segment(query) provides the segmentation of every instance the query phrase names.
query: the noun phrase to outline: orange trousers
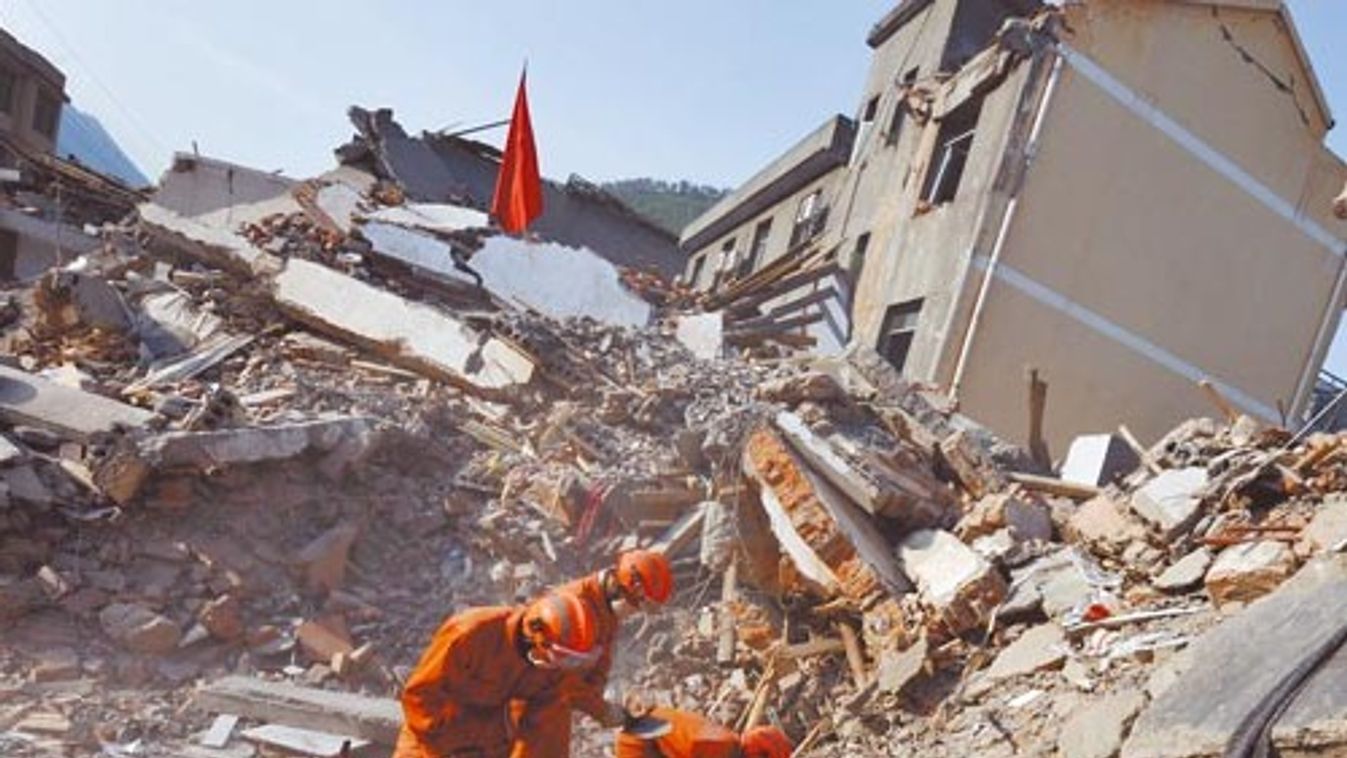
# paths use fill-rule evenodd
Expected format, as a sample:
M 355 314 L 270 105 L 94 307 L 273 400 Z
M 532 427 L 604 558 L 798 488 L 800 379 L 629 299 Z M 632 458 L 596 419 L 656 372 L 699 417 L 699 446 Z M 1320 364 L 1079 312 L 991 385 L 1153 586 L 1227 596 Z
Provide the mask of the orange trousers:
M 469 719 L 460 718 L 455 725 L 455 734 L 436 747 L 424 745 L 405 724 L 400 731 L 392 758 L 569 758 L 571 737 L 571 709 L 559 699 L 540 703 L 524 703 L 516 701 L 510 708 L 511 720 L 484 713 L 481 717 Z

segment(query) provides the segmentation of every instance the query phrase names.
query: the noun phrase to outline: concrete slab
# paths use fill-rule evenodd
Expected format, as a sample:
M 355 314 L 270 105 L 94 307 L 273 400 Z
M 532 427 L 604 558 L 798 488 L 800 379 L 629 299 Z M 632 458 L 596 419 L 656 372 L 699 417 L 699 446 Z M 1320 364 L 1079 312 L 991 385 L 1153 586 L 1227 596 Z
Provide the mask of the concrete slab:
M 488 215 L 478 210 L 450 204 L 414 203 L 402 206 L 383 208 L 363 215 L 366 219 L 382 223 L 448 233 L 470 229 L 485 228 L 489 226 Z
M 1321 505 L 1310 522 L 1301 533 L 1301 539 L 1311 552 L 1321 552 L 1333 549 L 1337 545 L 1347 540 L 1347 499 L 1335 498 L 1329 496 Z
M 273 294 L 279 306 L 293 317 L 317 330 L 371 349 L 389 361 L 436 378 L 481 389 L 500 389 L 529 382 L 535 366 L 530 358 L 498 340 L 480 335 L 452 316 L 433 307 L 406 299 L 305 259 L 291 259 L 275 280 Z
M 1196 588 L 1201 585 L 1205 576 L 1213 561 L 1213 554 L 1207 547 L 1199 547 L 1170 566 L 1151 583 L 1156 589 L 1170 593 L 1185 592 Z
M 240 736 L 250 741 L 272 746 L 290 752 L 322 758 L 336 758 L 345 754 L 343 749 L 358 750 L 370 745 L 368 741 L 357 738 L 280 725 L 270 724 L 242 731 Z
M 1244 718 L 1306 655 L 1335 633 L 1347 617 L 1347 557 L 1336 555 L 1313 560 L 1281 587 L 1225 621 L 1197 640 L 1186 652 L 1191 665 L 1144 710 L 1122 750 L 1124 758 L 1183 758 L 1221 755 L 1229 739 Z M 1347 714 L 1347 690 L 1341 686 L 1341 667 L 1347 665 L 1343 651 L 1307 687 L 1300 702 L 1314 705 L 1295 706 L 1285 715 L 1281 724 L 1310 723 L 1328 712 Z
M 1091 703 L 1068 719 L 1064 725 L 1058 740 L 1059 754 L 1064 758 L 1112 758 L 1120 749 L 1127 729 L 1146 702 L 1145 694 L 1138 690 L 1127 690 L 1108 695 Z
M 1190 530 L 1200 516 L 1200 502 L 1198 495 L 1208 482 L 1208 476 L 1205 468 L 1190 468 L 1165 470 L 1135 491 L 1131 500 L 1134 510 L 1167 540 L 1171 540 Z
M 212 265 L 248 275 L 278 269 L 280 260 L 254 246 L 246 239 L 232 230 L 217 226 L 211 226 L 180 215 L 169 209 L 153 203 L 144 203 L 137 207 L 141 227 L 150 237 L 151 243 Z
M 553 243 L 537 243 L 504 236 L 487 238 L 482 248 L 473 255 L 469 264 L 484 278 L 484 286 L 498 297 L 511 302 L 520 302 L 552 318 L 588 317 L 615 326 L 644 327 L 649 323 L 653 309 L 649 304 L 621 284 L 618 268 L 590 250 Z
M 1282 542 L 1266 540 L 1230 546 L 1221 552 L 1205 575 L 1206 587 L 1214 602 L 1219 606 L 1232 602 L 1247 602 L 1262 596 L 1275 589 L 1294 573 L 1297 565 L 1295 555 L 1289 546 Z
M 1003 650 L 984 673 L 989 681 L 997 681 L 1060 666 L 1065 660 L 1069 649 L 1063 630 L 1054 623 L 1046 623 L 1028 630 Z
M 675 338 L 697 357 L 704 360 L 715 360 L 723 355 L 724 313 L 718 312 L 681 316 L 677 320 Z
M 453 248 L 449 243 L 426 234 L 397 225 L 372 221 L 361 226 L 362 235 L 373 245 L 374 254 L 396 260 L 438 280 L 467 287 L 476 287 L 476 280 L 468 274 L 455 268 L 451 253 Z
M 1007 594 L 1008 589 L 1004 579 L 994 566 L 952 534 L 939 530 L 920 530 L 905 537 L 898 547 L 897 552 L 902 569 L 916 584 L 923 599 L 952 633 L 957 634 L 983 625 Z
M 115 427 L 140 427 L 154 417 L 151 412 L 120 403 L 111 399 L 65 386 L 7 366 L 0 366 L 0 418 L 11 424 L 33 426 L 45 429 L 67 438 L 86 439 L 92 435 L 109 432 Z
M 1113 482 L 1131 472 L 1140 464 L 1140 460 L 1132 449 L 1118 436 L 1110 434 L 1080 435 L 1072 441 L 1059 476 L 1064 481 L 1094 486 L 1101 486 Z

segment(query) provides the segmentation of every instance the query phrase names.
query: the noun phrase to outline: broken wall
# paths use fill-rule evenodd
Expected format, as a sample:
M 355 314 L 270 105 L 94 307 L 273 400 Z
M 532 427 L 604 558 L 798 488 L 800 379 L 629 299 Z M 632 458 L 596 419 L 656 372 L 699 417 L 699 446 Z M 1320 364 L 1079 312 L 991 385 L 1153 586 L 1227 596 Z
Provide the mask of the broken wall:
M 921 300 L 916 329 L 902 372 L 922 380 L 945 381 L 940 360 L 962 333 L 965 308 L 975 290 L 968 273 L 975 246 L 984 239 L 983 217 L 993 200 L 1003 155 L 1012 142 L 1011 132 L 1025 87 L 1041 83 L 1043 71 L 1025 63 L 1012 70 L 1000 84 L 985 94 L 970 151 L 957 192 L 952 201 L 918 212 L 923 177 L 939 156 L 937 141 L 942 110 L 958 106 L 958 100 L 935 101 L 936 118 L 923 125 L 912 121 L 906 128 L 914 145 L 907 172 L 890 172 L 885 190 L 870 190 L 877 204 L 871 223 L 874 230 L 863 272 L 856 284 L 852 339 L 871 348 L 877 345 L 888 309 L 895 304 Z M 994 72 L 995 51 L 964 70 L 958 78 L 984 78 Z
M 299 184 L 295 180 L 215 159 L 179 153 L 163 175 L 152 199 L 154 203 L 203 224 L 221 227 L 233 231 L 243 224 L 254 223 L 273 213 L 291 213 L 301 210 L 289 193 Z
M 1115 57 L 1107 72 L 1086 77 L 1079 65 L 1065 65 L 1043 123 L 1041 145 L 1025 180 L 965 366 L 960 398 L 967 412 L 1007 434 L 1023 432 L 1023 394 L 1006 392 L 1007 378 L 1017 381 L 1029 364 L 1050 384 L 1046 433 L 1055 450 L 1081 430 L 1112 429 L 1124 421 L 1144 439 L 1154 439 L 1179 419 L 1210 411 L 1195 382 L 1209 377 L 1240 410 L 1272 422 L 1294 407 L 1318 369 L 1325 334 L 1331 337 L 1341 307 L 1334 289 L 1343 261 L 1347 224 L 1328 220 L 1333 183 L 1323 175 L 1336 170 L 1302 123 L 1298 135 L 1265 122 L 1264 156 L 1250 165 L 1222 150 L 1237 149 L 1245 127 L 1222 104 L 1222 90 L 1246 92 L 1252 120 L 1286 119 L 1287 101 L 1265 101 L 1266 82 L 1255 79 L 1215 33 L 1174 39 L 1150 15 L 1161 5 L 1127 4 L 1142 9 L 1110 19 L 1120 27 L 1109 32 L 1099 16 L 1090 32 L 1096 38 L 1158 35 L 1129 61 Z M 1127 77 L 1148 82 L 1145 105 L 1126 106 Z M 1166 3 L 1180 26 L 1199 20 L 1190 10 Z M 1200 136 L 1182 130 L 1192 120 L 1211 128 Z M 1202 59 L 1209 74 L 1198 77 L 1184 68 Z M 1110 44 L 1101 51 L 1108 57 L 1120 52 Z

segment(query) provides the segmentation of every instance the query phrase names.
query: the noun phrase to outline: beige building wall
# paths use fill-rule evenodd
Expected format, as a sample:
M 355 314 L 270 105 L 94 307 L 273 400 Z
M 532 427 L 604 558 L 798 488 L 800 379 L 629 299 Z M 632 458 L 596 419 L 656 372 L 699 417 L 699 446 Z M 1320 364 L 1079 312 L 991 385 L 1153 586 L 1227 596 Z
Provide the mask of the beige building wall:
M 853 315 L 853 340 L 876 347 L 890 305 L 923 298 L 917 329 L 903 372 L 914 378 L 943 383 L 947 378 L 940 373 L 942 354 L 951 343 L 948 335 L 961 333 L 958 316 L 968 309 L 970 286 L 965 273 L 982 234 L 984 214 L 993 201 L 996 178 L 1010 143 L 1022 90 L 1028 84 L 1034 69 L 1026 62 L 1014 68 L 1002 83 L 985 94 L 963 177 L 954 200 L 921 213 L 916 210 L 926 173 L 938 157 L 937 139 L 941 126 L 940 113 L 966 102 L 967 89 L 959 79 L 984 77 L 998 56 L 994 52 L 965 68 L 960 77 L 944 85 L 934 106 L 937 117 L 925 124 L 910 123 L 910 135 L 917 143 L 909 152 L 910 172 L 904 171 L 906 182 L 897 181 L 876 200 L 871 227 L 885 237 L 877 247 L 873 240 L 857 287 Z
M 1073 434 L 1127 425 L 1151 443 L 1184 417 L 1213 414 L 1195 381 L 1209 377 L 1246 412 L 1272 421 L 1299 408 L 1338 321 L 1347 223 L 1331 218 L 1330 202 L 1347 169 L 1319 144 L 1322 122 L 1305 123 L 1290 101 L 1252 70 L 1209 25 L 1211 8 L 1172 3 L 1096 3 L 1074 8 L 1069 26 L 1081 33 L 1065 42 L 1087 58 L 1081 65 L 1065 65 L 1045 115 L 1039 149 L 1025 180 L 961 374 L 959 398 L 968 414 L 1021 441 L 1026 425 L 1024 367 L 1035 366 L 1049 385 L 1046 427 L 1053 453 L 1060 455 Z M 1222 9 L 1219 17 L 1263 59 L 1284 67 L 1299 66 L 1289 36 L 1279 29 L 1276 14 Z M 1095 61 L 1115 83 L 1112 94 L 1082 71 Z M 1117 97 L 1130 88 L 1138 98 L 1129 110 Z M 1307 89 L 1302 102 L 1312 116 L 1316 107 Z

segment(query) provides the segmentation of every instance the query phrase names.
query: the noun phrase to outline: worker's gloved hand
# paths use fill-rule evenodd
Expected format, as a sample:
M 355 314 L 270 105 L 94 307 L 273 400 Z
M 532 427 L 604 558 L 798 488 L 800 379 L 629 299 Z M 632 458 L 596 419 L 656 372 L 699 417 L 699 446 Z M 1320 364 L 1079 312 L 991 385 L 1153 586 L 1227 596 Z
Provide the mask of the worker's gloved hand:
M 633 719 L 640 718 L 647 715 L 651 712 L 652 707 L 639 692 L 628 693 L 623 702 L 626 713 Z
M 620 728 L 627 722 L 629 715 L 626 709 L 620 704 L 609 701 L 606 701 L 604 710 L 599 719 L 600 724 L 606 728 Z

